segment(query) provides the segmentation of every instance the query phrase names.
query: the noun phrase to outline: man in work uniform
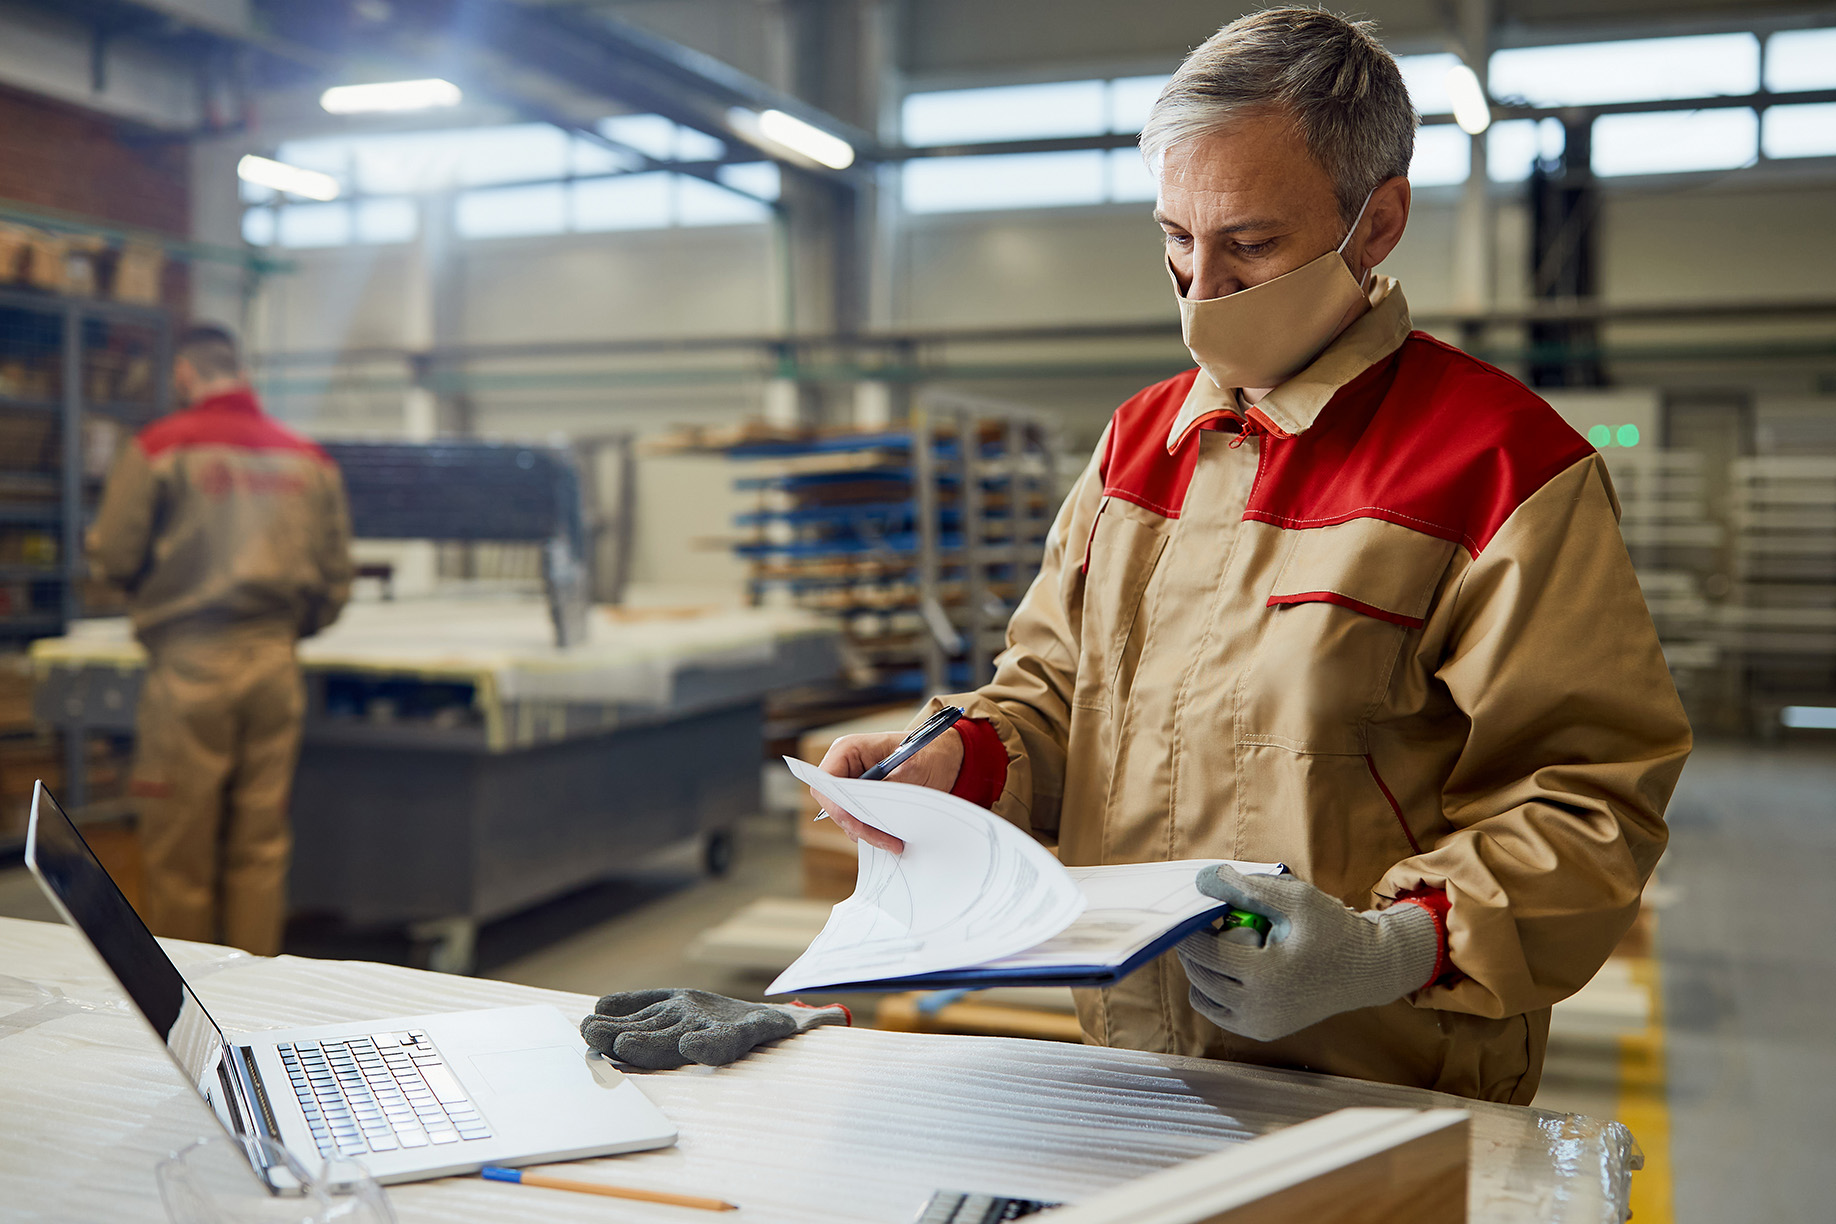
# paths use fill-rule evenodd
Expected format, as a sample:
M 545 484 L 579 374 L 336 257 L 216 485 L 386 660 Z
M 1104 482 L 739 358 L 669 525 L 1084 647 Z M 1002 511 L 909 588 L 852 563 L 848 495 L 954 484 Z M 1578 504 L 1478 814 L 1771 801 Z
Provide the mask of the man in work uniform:
M 132 780 L 145 862 L 143 916 L 155 934 L 230 944 L 264 956 L 280 951 L 291 844 L 288 803 L 299 746 L 305 699 L 294 644 L 334 622 L 347 598 L 352 578 L 349 517 L 339 470 L 317 446 L 266 416 L 245 379 L 232 335 L 218 327 L 199 326 L 183 334 L 176 348 L 172 384 L 184 408 L 144 429 L 115 464 L 87 544 L 93 572 L 128 591 L 134 630 L 150 656 L 137 718 L 137 755 Z
M 1246 947 L 1203 932 L 1110 990 L 1077 992 L 1084 1033 L 1097 1043 L 1329 1072 L 1524 1105 L 1539 1085 L 1552 1004 L 1588 982 L 1629 926 L 1668 835 L 1662 815 L 1692 740 L 1617 525 L 1617 505 L 1602 459 L 1546 404 L 1513 378 L 1412 328 L 1400 286 L 1374 272 L 1405 230 L 1415 115 L 1395 63 L 1363 26 L 1314 9 L 1276 9 L 1243 17 L 1193 52 L 1160 96 L 1141 139 L 1161 182 L 1157 211 L 1187 343 L 1200 367 L 1142 391 L 1118 408 L 1050 533 L 1042 572 L 1015 613 L 991 684 L 953 697 L 971 716 L 893 777 L 966 795 L 1057 847 L 1066 865 L 1206 858 L 1285 862 L 1293 878 L 1245 877 L 1225 867 L 1200 873 L 1200 890 L 1273 920 L 1266 944 Z M 839 739 L 822 767 L 852 777 L 891 751 L 896 735 Z M 844 829 L 894 850 L 900 843 L 827 804 Z

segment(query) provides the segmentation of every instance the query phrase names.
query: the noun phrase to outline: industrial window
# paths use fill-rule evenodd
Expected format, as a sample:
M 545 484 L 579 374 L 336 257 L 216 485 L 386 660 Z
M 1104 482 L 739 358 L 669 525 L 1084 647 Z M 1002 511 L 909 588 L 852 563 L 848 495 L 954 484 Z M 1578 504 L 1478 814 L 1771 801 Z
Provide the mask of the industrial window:
M 1769 107 L 1762 116 L 1761 146 L 1767 158 L 1791 158 L 1821 156 L 1836 156 L 1836 103 L 1785 105 Z
M 1836 88 L 1836 28 L 1779 32 L 1767 39 L 1765 55 L 1765 82 L 1767 90 L 1783 92 Z
M 1109 83 L 1109 131 L 1117 133 L 1139 132 L 1145 123 L 1152 106 L 1170 78 L 1166 74 L 1113 79 Z
M 664 228 L 669 225 L 673 210 L 670 175 L 661 171 L 585 180 L 571 185 L 572 228 L 581 232 L 591 232 Z
M 1591 169 L 1601 177 L 1735 169 L 1751 164 L 1757 159 L 1759 144 L 1759 116 L 1750 108 L 1730 107 L 1705 110 L 1604 115 L 1593 121 Z
M 277 160 L 333 175 L 354 199 L 311 204 L 279 197 L 273 190 L 242 182 L 242 199 L 253 206 L 244 213 L 243 236 L 251 244 L 305 248 L 412 241 L 419 223 L 415 194 L 453 190 L 455 231 L 463 238 L 485 238 L 708 225 L 757 224 L 769 218 L 769 205 L 744 199 L 696 177 L 638 171 L 643 159 L 547 124 L 532 123 L 287 141 L 276 150 Z M 605 137 L 656 161 L 714 161 L 728 155 L 725 143 L 656 115 L 623 115 L 602 119 L 596 126 Z M 718 179 L 765 202 L 777 199 L 780 186 L 775 162 L 719 166 Z
M 902 108 L 902 133 L 906 144 L 919 147 L 1045 138 L 1087 136 L 1111 131 L 1110 83 L 1101 79 L 911 93 L 905 97 Z
M 676 223 L 684 227 L 734 225 L 764 222 L 770 217 L 769 207 L 762 202 L 746 199 L 707 180 L 689 175 L 677 175 L 676 180 Z
M 1520 182 L 1528 179 L 1537 162 L 1554 163 L 1565 150 L 1566 133 L 1559 119 L 1547 118 L 1540 120 L 1507 120 L 1492 124 L 1487 131 L 1487 175 L 1493 182 Z
M 753 163 L 737 163 L 720 166 L 716 171 L 716 177 L 727 184 L 763 200 L 776 201 L 781 193 L 781 174 L 777 163 L 768 161 Z
M 905 164 L 903 176 L 903 206 L 912 213 L 936 213 L 974 210 L 1097 204 L 1108 201 L 1108 162 L 1103 150 L 913 159 Z
M 1505 49 L 1494 53 L 1489 64 L 1488 91 L 1497 99 L 1549 107 L 1752 94 L 1760 85 L 1760 42 L 1753 34 L 1737 33 Z
M 382 244 L 412 241 L 418 227 L 418 211 L 413 200 L 399 197 L 361 199 L 353 203 L 354 217 L 353 235 L 356 242 Z
M 1453 107 L 1445 86 L 1446 73 L 1463 62 L 1459 56 L 1449 52 L 1397 57 L 1397 62 L 1412 103 L 1420 115 L 1452 114 Z
M 463 238 L 485 238 L 555 234 L 567 230 L 568 195 L 566 183 L 543 183 L 529 185 L 472 190 L 460 193 L 454 199 L 454 229 Z
M 595 127 L 607 138 L 635 149 L 658 161 L 713 161 L 725 157 L 727 150 L 725 144 L 712 136 L 673 122 L 659 115 L 625 115 L 601 119 Z
M 352 241 L 353 231 L 350 205 L 345 202 L 296 204 L 278 210 L 275 237 L 279 245 L 297 248 L 308 248 L 346 245 Z
M 1444 124 L 1421 128 L 1416 132 L 1415 149 L 1409 172 L 1410 183 L 1416 186 L 1450 185 L 1464 182 L 1469 175 L 1471 159 L 1471 138 L 1458 127 Z

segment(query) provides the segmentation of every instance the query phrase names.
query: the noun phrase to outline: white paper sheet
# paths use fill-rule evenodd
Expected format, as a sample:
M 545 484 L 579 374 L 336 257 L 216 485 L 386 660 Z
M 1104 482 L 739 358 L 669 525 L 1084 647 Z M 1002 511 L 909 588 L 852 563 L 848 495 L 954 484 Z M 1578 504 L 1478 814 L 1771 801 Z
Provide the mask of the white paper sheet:
M 1224 860 L 1182 860 L 1165 862 L 1063 868 L 1087 900 L 1083 913 L 1061 932 L 1024 951 L 987 963 L 987 969 L 1101 966 L 1119 966 L 1179 924 L 1218 908 L 1221 902 L 1200 892 L 1195 882 L 1200 871 Z M 1243 874 L 1280 874 L 1284 869 L 1280 864 L 1233 861 L 1228 864 Z
M 794 775 L 822 795 L 907 844 L 899 856 L 859 842 L 859 874 L 854 895 L 835 906 L 826 925 L 804 954 L 771 984 L 768 994 L 789 993 L 837 983 L 901 977 L 974 965 L 1032 948 L 1069 926 L 1085 908 L 1085 897 L 1050 853 L 1017 828 L 980 807 L 941 791 L 899 783 L 836 778 L 802 761 L 785 758 Z

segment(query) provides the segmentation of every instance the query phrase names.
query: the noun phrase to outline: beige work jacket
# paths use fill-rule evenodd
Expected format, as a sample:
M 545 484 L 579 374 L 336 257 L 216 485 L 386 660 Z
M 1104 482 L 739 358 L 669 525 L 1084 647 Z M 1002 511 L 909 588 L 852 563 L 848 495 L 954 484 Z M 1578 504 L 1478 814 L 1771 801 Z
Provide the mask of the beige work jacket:
M 947 700 L 994 724 L 1009 761 L 996 812 L 1042 838 L 1071 865 L 1205 858 L 1276 860 L 1353 908 L 1383 907 L 1412 889 L 1445 890 L 1451 972 L 1403 1001 L 1341 1015 L 1266 1044 L 1220 1030 L 1192 1008 L 1180 961 L 1169 953 L 1112 989 L 1079 992 L 1079 1015 L 1091 1042 L 1307 1069 L 1526 1104 L 1538 1086 L 1552 1004 L 1587 983 L 1627 929 L 1667 836 L 1662 814 L 1691 744 L 1690 733 L 1617 525 L 1617 503 L 1599 455 L 1516 379 L 1417 332 L 1395 282 L 1379 278 L 1371 308 L 1304 371 L 1245 412 L 1195 370 L 1139 393 L 1120 408 L 1052 528 L 1041 573 L 1013 616 L 992 683 Z
M 115 462 L 86 545 L 92 573 L 128 591 L 135 634 L 151 647 L 163 633 L 233 623 L 265 622 L 306 637 L 333 623 L 348 598 L 353 575 L 349 514 L 339 470 L 319 447 L 268 417 L 246 388 L 214 397 L 147 426 Z

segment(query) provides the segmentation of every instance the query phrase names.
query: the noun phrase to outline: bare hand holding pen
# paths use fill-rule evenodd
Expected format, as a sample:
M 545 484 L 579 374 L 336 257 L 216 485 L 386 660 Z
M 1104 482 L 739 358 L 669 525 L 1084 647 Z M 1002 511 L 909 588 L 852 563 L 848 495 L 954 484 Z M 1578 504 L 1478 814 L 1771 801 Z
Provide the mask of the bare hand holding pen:
M 943 731 L 884 776 L 888 780 L 948 791 L 955 785 L 965 757 L 961 735 L 952 725 L 962 712 L 956 710 Z M 835 741 L 818 766 L 826 773 L 849 778 L 861 777 L 880 765 L 908 741 L 921 735 L 923 728 L 909 736 L 893 733 L 869 733 L 845 736 Z M 893 853 L 903 852 L 904 844 L 900 839 L 864 823 L 822 795 L 811 794 L 851 840 L 862 840 Z

